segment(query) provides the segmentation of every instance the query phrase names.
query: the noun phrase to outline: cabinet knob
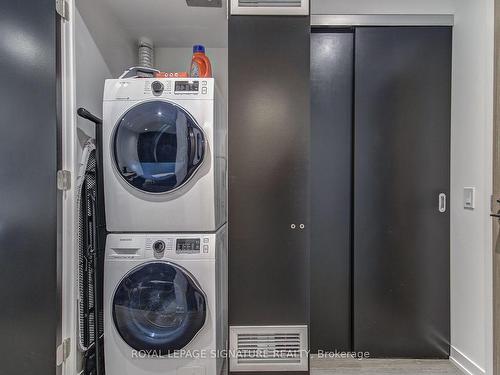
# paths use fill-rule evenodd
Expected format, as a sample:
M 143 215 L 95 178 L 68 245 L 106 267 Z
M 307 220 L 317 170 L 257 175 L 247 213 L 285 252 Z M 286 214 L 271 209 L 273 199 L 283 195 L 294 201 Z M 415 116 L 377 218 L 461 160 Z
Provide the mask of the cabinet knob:
M 305 225 L 304 224 L 300 224 L 299 227 L 301 230 L 305 228 Z
M 296 224 L 291 224 L 290 227 L 292 229 L 296 229 Z

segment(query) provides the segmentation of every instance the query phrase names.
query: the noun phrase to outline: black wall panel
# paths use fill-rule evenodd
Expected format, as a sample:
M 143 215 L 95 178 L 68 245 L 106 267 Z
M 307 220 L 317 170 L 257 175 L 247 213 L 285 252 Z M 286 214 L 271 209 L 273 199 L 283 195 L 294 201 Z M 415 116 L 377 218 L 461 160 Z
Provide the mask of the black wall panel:
M 0 122 L 0 254 L 2 258 L 0 262 L 0 346 L 0 374 L 16 375 L 55 374 L 56 329 L 58 320 L 56 271 L 57 253 L 57 195 L 56 182 L 57 160 L 56 77 L 56 23 L 55 2 L 51 0 L 29 0 L 20 2 L 3 2 L 0 14 L 0 70 L 5 73 L 0 88 L 1 113 Z
M 309 266 L 308 244 L 309 182 L 310 103 L 309 98 L 310 26 L 308 17 L 232 16 L 229 21 L 229 269 L 229 325 L 269 325 L 308 324 Z M 297 229 L 291 229 L 291 224 L 297 224 Z M 298 228 L 302 222 L 306 229 Z
M 438 209 L 438 197 L 441 192 L 449 195 L 450 169 L 451 48 L 452 42 L 451 27 L 385 27 L 381 28 L 360 28 L 356 30 L 355 53 L 355 68 L 354 259 L 354 345 L 356 350 L 370 352 L 374 357 L 446 358 L 449 354 L 450 322 L 450 276 L 449 210 L 441 214 Z
M 324 351 L 349 351 L 351 347 L 351 247 L 352 165 L 354 42 L 354 30 L 333 31 L 329 30 L 315 30 L 311 36 L 311 240 L 311 352 Z

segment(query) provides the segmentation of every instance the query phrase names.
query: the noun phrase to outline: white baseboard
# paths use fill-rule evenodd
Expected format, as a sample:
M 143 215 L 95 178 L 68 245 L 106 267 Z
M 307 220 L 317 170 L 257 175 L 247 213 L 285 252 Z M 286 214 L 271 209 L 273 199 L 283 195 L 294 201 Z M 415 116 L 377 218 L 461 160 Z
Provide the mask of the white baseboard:
M 470 359 L 458 349 L 452 346 L 450 356 L 450 361 L 462 372 L 466 375 L 485 375 L 486 371 L 475 363 L 475 362 Z

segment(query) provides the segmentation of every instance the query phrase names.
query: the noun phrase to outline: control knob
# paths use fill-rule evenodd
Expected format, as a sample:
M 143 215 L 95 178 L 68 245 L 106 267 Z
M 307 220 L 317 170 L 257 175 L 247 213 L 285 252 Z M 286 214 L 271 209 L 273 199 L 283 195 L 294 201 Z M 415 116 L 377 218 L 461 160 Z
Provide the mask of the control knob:
M 154 94 L 159 95 L 164 91 L 164 86 L 161 82 L 157 81 L 154 81 L 151 86 L 154 93 Z
M 153 249 L 155 253 L 163 253 L 165 249 L 165 242 L 161 240 L 160 240 L 153 242 Z

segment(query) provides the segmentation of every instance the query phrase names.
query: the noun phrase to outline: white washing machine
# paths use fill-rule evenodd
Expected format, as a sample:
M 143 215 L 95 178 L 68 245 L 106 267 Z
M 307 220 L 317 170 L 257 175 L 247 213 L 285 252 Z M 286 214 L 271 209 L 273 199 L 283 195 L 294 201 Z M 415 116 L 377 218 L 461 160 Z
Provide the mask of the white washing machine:
M 227 135 L 226 106 L 215 85 L 214 79 L 133 79 L 106 80 L 103 107 L 103 143 L 104 181 L 107 230 L 111 232 L 194 232 L 215 231 L 225 223 L 227 218 L 226 198 L 227 192 Z
M 224 352 L 227 348 L 227 246 L 226 225 L 214 234 L 111 234 L 107 237 L 105 261 L 104 296 L 104 332 L 105 370 L 107 375 L 219 375 L 228 372 Z

